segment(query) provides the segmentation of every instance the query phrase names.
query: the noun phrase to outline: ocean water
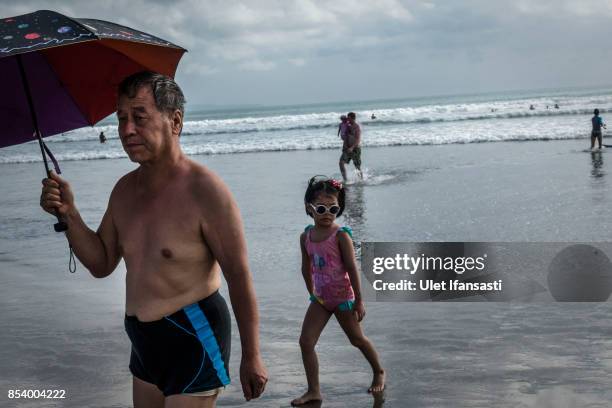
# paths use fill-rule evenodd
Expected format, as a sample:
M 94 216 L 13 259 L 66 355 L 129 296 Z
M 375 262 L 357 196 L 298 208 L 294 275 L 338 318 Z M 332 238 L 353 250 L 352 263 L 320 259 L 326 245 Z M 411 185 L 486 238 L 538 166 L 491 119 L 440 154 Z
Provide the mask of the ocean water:
M 354 110 L 362 126 L 364 146 L 419 145 L 562 139 L 577 139 L 589 135 L 589 118 L 594 108 L 599 108 L 603 116 L 612 109 L 612 92 L 608 89 L 567 89 L 559 90 L 419 98 L 400 100 L 331 103 L 292 106 L 201 109 L 188 105 L 181 141 L 184 151 L 189 154 L 224 154 L 266 151 L 310 150 L 337 148 L 340 141 L 335 137 L 340 115 Z M 47 138 L 47 145 L 59 160 L 109 159 L 126 157 L 118 138 L 116 120 L 112 115 L 96 126 L 84 128 Z M 21 163 L 41 160 L 39 150 L 33 142 L 0 150 L 0 163 Z M 103 130 L 108 140 L 106 144 L 99 144 L 98 135 Z M 529 110 L 529 105 L 534 105 L 536 110 Z M 375 120 L 371 119 L 372 112 L 377 116 Z
M 305 216 L 302 201 L 307 179 L 316 173 L 338 177 L 339 141 L 335 134 L 336 116 L 354 109 L 363 120 L 365 145 L 363 153 L 366 181 L 348 184 L 347 213 L 338 221 L 352 227 L 359 241 L 610 241 L 612 159 L 609 152 L 587 152 L 591 110 L 598 106 L 604 118 L 612 108 L 612 100 L 600 91 L 578 90 L 557 92 L 455 97 L 275 108 L 247 108 L 189 113 L 182 146 L 213 150 L 191 157 L 217 172 L 231 188 L 242 213 L 260 314 L 261 348 L 271 379 L 262 398 L 247 405 L 255 407 L 284 407 L 305 389 L 305 381 L 297 338 L 308 302 L 300 272 L 299 234 L 310 220 Z M 612 369 L 612 303 L 570 304 L 541 303 L 368 303 L 363 329 L 376 346 L 389 375 L 385 407 L 581 408 L 610 406 Z M 37 206 L 43 172 L 35 146 L 20 146 L 1 150 L 0 209 L 0 407 L 131 407 L 131 377 L 127 367 L 130 347 L 123 328 L 125 269 L 123 262 L 109 278 L 94 280 L 80 264 L 75 275 L 68 272 L 66 238 L 51 231 L 54 220 Z M 115 181 L 136 166 L 125 158 L 109 120 L 104 131 L 112 138 L 103 146 L 97 140 L 98 127 L 48 139 L 49 145 L 62 162 L 63 176 L 71 182 L 83 218 L 94 230 L 99 224 Z M 371 379 L 367 363 L 347 341 L 336 322 L 331 321 L 318 344 L 324 407 L 377 407 L 376 402 L 365 391 Z M 230 370 L 233 381 L 219 400 L 219 406 L 236 407 L 245 405 L 239 383 L 240 343 L 234 321 Z M 8 389 L 66 389 L 66 401 L 8 400 Z M 381 120 L 387 109 L 399 124 L 366 120 L 373 110 Z M 225 131 L 217 134 L 203 124 L 212 123 Z M 267 130 L 238 131 L 254 124 Z M 318 128 L 315 117 L 327 115 Z M 190 136 L 188 125 L 200 129 Z M 530 103 L 536 104 L 536 112 L 527 110 Z M 287 122 L 296 118 L 300 128 Z

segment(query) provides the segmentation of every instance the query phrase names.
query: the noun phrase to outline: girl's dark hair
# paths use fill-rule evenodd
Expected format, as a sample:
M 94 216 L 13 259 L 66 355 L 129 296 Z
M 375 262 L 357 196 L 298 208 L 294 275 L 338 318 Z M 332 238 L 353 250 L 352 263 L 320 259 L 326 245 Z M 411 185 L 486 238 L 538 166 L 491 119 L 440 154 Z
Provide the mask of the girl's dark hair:
M 600 111 L 599 113 L 599 109 L 594 109 L 594 115 L 599 115 Z
M 341 217 L 345 207 L 345 189 L 343 183 L 337 180 L 331 179 L 324 176 L 314 176 L 309 180 L 304 199 L 305 204 L 312 203 L 320 193 L 323 193 L 336 196 L 338 201 L 338 206 L 341 208 L 335 217 Z M 306 211 L 307 215 L 312 216 L 307 209 Z

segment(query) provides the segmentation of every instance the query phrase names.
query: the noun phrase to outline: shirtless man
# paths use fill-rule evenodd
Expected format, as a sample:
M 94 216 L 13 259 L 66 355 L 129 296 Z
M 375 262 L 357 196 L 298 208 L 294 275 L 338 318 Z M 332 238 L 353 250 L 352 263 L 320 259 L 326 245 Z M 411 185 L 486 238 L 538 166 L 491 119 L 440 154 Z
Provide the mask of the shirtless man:
M 46 212 L 57 212 L 68 225 L 67 237 L 77 257 L 95 278 L 103 278 L 111 274 L 122 257 L 126 266 L 126 330 L 132 343 L 130 370 L 133 375 L 133 399 L 135 408 L 215 407 L 218 393 L 229 383 L 228 369 L 231 325 L 227 305 L 218 292 L 223 271 L 240 334 L 242 352 L 240 379 L 246 400 L 259 397 L 267 381 L 267 373 L 259 352 L 258 314 L 254 290 L 248 266 L 243 228 L 238 208 L 226 185 L 211 170 L 190 160 L 180 149 L 179 138 L 183 125 L 184 97 L 178 85 L 170 78 L 150 72 L 142 72 L 125 79 L 119 86 L 118 115 L 120 138 L 127 156 L 140 167 L 121 178 L 113 189 L 106 212 L 96 233 L 87 227 L 77 210 L 69 183 L 54 174 L 43 181 L 41 205 Z
M 361 165 L 361 150 L 360 146 L 361 140 L 361 131 L 360 126 L 356 121 L 356 115 L 353 111 L 347 114 L 349 127 L 343 143 L 342 154 L 339 161 L 339 165 L 342 176 L 345 182 L 347 179 L 345 164 L 349 164 L 352 159 L 359 178 L 362 178 Z

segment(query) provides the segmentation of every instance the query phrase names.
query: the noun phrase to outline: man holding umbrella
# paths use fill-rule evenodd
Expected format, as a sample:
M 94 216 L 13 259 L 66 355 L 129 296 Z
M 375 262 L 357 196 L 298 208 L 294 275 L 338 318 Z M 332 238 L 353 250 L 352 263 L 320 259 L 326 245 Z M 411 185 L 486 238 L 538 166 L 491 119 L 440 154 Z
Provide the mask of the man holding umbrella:
M 245 240 L 238 207 L 224 182 L 209 169 L 189 159 L 181 150 L 179 139 L 183 124 L 184 96 L 178 85 L 170 77 L 150 72 L 140 72 L 127 78 L 120 84 L 118 103 L 119 136 L 127 155 L 140 167 L 121 178 L 113 189 L 106 212 L 97 231 L 88 228 L 77 210 L 69 183 L 55 174 L 43 181 L 41 205 L 45 211 L 58 214 L 68 226 L 67 237 L 76 255 L 94 277 L 102 278 L 113 272 L 122 257 L 126 265 L 126 329 L 132 343 L 130 370 L 133 375 L 133 397 L 135 407 L 214 407 L 219 391 L 229 382 L 228 368 L 231 324 L 227 307 L 219 292 L 222 272 L 226 280 L 232 305 L 239 329 L 242 349 L 240 376 L 245 399 L 257 398 L 264 390 L 268 376 L 259 352 L 258 317 L 255 295 L 247 261 Z

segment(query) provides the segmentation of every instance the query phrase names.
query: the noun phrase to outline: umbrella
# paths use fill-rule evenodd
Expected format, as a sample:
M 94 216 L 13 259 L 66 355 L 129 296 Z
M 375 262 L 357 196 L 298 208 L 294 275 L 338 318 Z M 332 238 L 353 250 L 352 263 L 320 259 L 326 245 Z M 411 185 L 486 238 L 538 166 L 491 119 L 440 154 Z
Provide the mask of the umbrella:
M 116 110 L 117 86 L 124 78 L 139 71 L 148 70 L 157 72 L 173 77 L 180 59 L 186 50 L 165 40 L 128 27 L 101 20 L 69 17 L 49 10 L 41 10 L 32 13 L 14 17 L 0 19 L 0 77 L 3 81 L 0 102 L 0 147 L 38 140 L 47 175 L 50 171 L 45 151 L 59 172 L 57 163 L 45 145 L 42 138 L 86 126 L 92 126 Z M 65 223 L 60 222 L 54 226 L 56 231 L 66 230 Z

